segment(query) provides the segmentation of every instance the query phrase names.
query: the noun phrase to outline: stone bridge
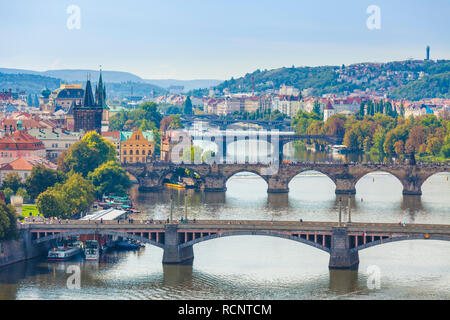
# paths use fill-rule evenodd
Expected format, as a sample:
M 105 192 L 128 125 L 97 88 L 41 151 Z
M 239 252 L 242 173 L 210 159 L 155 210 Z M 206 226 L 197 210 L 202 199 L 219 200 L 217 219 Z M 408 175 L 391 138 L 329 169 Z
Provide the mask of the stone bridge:
M 246 221 L 204 220 L 193 223 L 173 223 L 167 224 L 162 221 L 157 221 L 152 224 L 105 222 L 101 224 L 84 221 L 71 221 L 66 224 L 30 224 L 21 226 L 21 231 L 29 241 L 28 247 L 48 245 L 57 240 L 71 236 L 89 234 L 98 234 L 116 236 L 137 240 L 164 249 L 163 264 L 192 264 L 194 257 L 193 246 L 198 243 L 224 237 L 237 236 L 270 236 L 298 242 L 318 249 L 330 254 L 329 269 L 357 269 L 359 262 L 359 251 L 374 246 L 396 241 L 415 240 L 435 240 L 450 241 L 450 225 L 427 225 L 411 224 L 404 227 L 396 224 L 364 223 L 349 223 L 340 225 L 332 222 Z
M 180 164 L 157 162 L 153 163 L 131 164 L 124 165 L 124 169 L 137 178 L 141 191 L 158 191 L 162 190 L 165 178 L 176 170 L 185 168 L 196 172 L 200 177 L 202 188 L 205 192 L 225 192 L 228 179 L 239 172 L 250 172 L 256 174 L 266 181 L 269 193 L 289 193 L 288 185 L 295 176 L 306 171 L 316 171 L 329 177 L 336 185 L 336 194 L 356 194 L 356 183 L 367 174 L 380 171 L 392 174 L 403 184 L 403 195 L 422 195 L 421 186 L 431 175 L 442 172 L 449 172 L 450 165 L 428 164 L 407 165 L 385 164 L 368 164 L 360 163 L 348 164 L 295 162 L 297 163 L 279 163 L 271 165 L 263 164 Z
M 216 116 L 189 116 L 183 115 L 181 119 L 182 123 L 188 124 L 192 124 L 197 121 L 207 122 L 211 125 L 218 126 L 222 130 L 224 130 L 230 125 L 238 123 L 258 125 L 266 129 L 270 129 L 275 128 L 280 129 L 291 128 L 291 120 L 254 120 L 232 119 L 222 119 Z
M 227 151 L 231 143 L 242 141 L 256 141 L 259 148 L 259 142 L 263 141 L 268 143 L 268 148 L 267 153 L 269 157 L 274 159 L 278 158 L 278 162 L 282 163 L 284 146 L 291 142 L 303 140 L 318 140 L 325 141 L 331 144 L 341 144 L 343 141 L 343 136 L 335 135 L 313 135 L 309 134 L 303 135 L 292 132 L 264 131 L 225 131 L 195 134 L 189 137 L 189 139 L 215 143 L 218 151 L 215 157 L 218 161 L 216 162 L 228 163 Z M 247 156 L 251 156 L 248 153 Z

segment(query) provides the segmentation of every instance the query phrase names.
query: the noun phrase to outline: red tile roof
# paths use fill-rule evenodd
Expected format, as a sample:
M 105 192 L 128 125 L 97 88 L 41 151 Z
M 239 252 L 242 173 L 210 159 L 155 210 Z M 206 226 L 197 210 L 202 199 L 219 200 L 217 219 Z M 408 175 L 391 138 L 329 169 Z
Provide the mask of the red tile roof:
M 19 158 L 9 163 L 5 164 L 1 167 L 0 166 L 0 170 L 17 171 L 31 171 L 35 165 L 44 165 L 46 168 L 55 169 L 58 167 L 54 164 L 45 159 L 37 157 L 33 157 L 35 158 L 24 159 L 26 158 Z
M 46 149 L 42 141 L 37 139 L 26 132 L 27 131 L 16 131 L 9 135 L 1 139 L 0 140 L 0 150 L 39 150 Z

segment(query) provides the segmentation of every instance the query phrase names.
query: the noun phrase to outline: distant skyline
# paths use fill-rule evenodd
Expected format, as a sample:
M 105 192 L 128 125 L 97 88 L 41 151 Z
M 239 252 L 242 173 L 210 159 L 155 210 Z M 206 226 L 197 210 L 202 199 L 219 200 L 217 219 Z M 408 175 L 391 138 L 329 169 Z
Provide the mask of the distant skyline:
M 257 69 L 271 69 L 286 66 L 346 65 L 361 62 L 382 62 L 426 58 L 426 46 L 431 46 L 431 59 L 450 59 L 450 4 L 448 0 L 423 1 L 419 0 L 358 0 L 338 1 L 261 0 L 257 1 L 243 0 L 158 0 L 97 1 L 79 0 L 3 1 L 0 13 L 0 34 L 3 44 L 0 51 L 0 67 L 41 71 L 59 69 L 99 69 L 129 72 L 146 79 L 218 79 L 223 80 L 240 77 Z M 370 15 L 365 10 L 371 5 L 377 5 L 381 11 L 381 24 L 379 30 L 369 30 L 365 24 Z M 73 4 L 81 9 L 80 29 L 68 29 L 67 21 L 71 15 L 67 13 L 67 8 Z

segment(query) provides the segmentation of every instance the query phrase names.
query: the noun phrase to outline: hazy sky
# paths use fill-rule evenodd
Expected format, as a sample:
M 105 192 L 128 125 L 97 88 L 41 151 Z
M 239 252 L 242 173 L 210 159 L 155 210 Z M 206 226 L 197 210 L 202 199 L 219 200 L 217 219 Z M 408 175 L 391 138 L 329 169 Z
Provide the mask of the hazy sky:
M 145 78 L 209 79 L 223 79 L 241 76 L 248 72 L 285 66 L 338 65 L 369 61 L 379 62 L 415 58 L 424 59 L 426 45 L 430 45 L 432 59 L 450 59 L 450 0 L 308 0 L 119 0 L 13 0 L 0 0 L 0 36 L 2 40 L 0 50 L 0 67 L 32 69 L 41 71 L 52 69 L 97 69 L 101 63 L 104 70 L 128 71 Z M 369 30 L 365 24 L 369 16 L 365 11 L 369 5 L 378 5 L 381 11 L 381 29 Z M 81 28 L 70 30 L 67 26 L 68 15 L 67 8 L 71 5 L 78 5 L 81 11 Z

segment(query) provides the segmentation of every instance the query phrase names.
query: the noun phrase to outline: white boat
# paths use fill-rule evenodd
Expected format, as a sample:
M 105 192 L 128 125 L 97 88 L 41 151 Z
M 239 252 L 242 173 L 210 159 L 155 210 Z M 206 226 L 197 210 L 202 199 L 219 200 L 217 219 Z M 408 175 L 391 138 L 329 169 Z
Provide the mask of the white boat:
M 100 250 L 98 241 L 94 240 L 87 240 L 85 243 L 84 253 L 85 255 L 85 259 L 88 260 L 98 260 L 100 256 Z
M 48 260 L 51 261 L 65 261 L 70 259 L 76 256 L 81 253 L 82 249 L 79 243 L 65 243 L 67 244 L 62 244 L 48 251 Z

